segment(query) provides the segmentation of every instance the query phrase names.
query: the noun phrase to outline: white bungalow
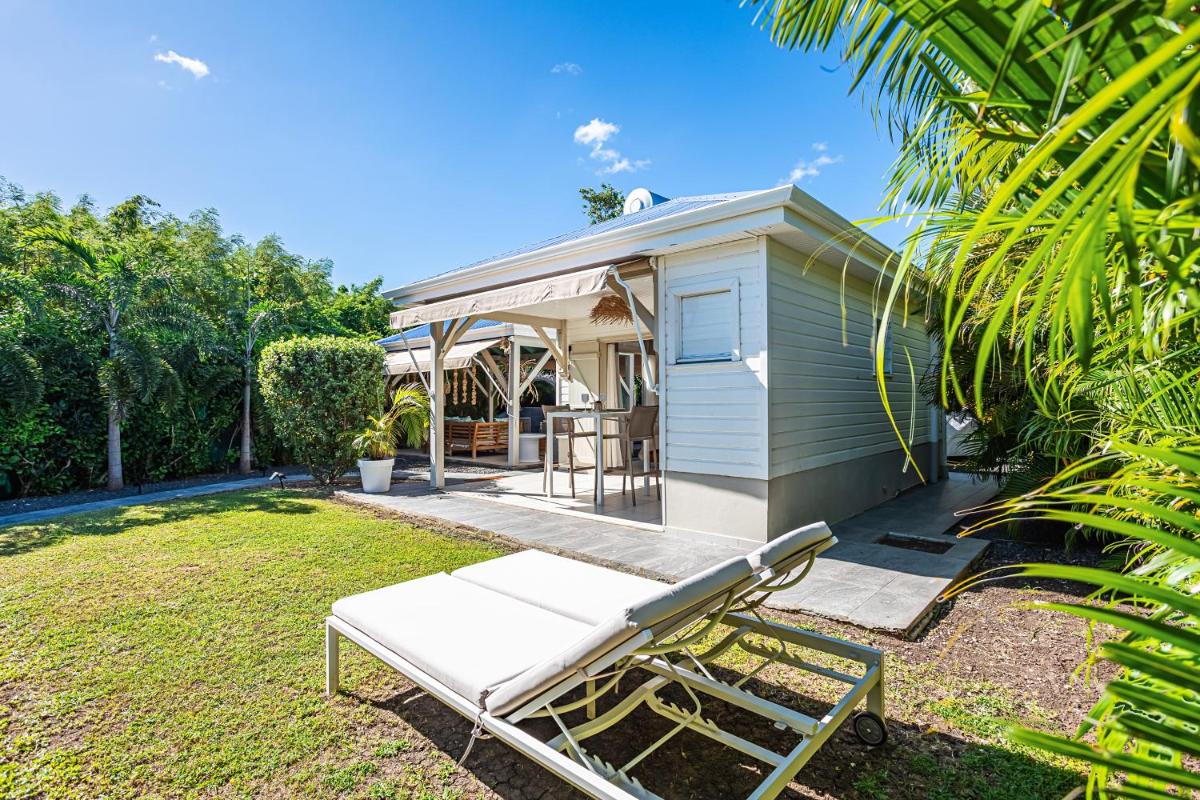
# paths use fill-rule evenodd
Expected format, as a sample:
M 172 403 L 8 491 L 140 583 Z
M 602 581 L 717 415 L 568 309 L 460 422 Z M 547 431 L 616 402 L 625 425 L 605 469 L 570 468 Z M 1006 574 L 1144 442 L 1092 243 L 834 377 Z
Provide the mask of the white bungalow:
M 519 387 L 531 376 L 514 367 L 523 349 L 544 351 L 535 368 L 555 365 L 560 403 L 579 408 L 657 405 L 661 498 L 640 488 L 638 520 L 676 531 L 764 541 L 814 519 L 835 522 L 884 501 L 921 479 L 936 480 L 944 473 L 943 419 L 915 390 L 934 352 L 919 312 L 895 322 L 887 342 L 888 394 L 899 428 L 909 438 L 914 464 L 908 462 L 879 397 L 872 367 L 875 333 L 886 292 L 888 249 L 797 187 L 786 186 L 760 191 L 667 199 L 640 188 L 629 195 L 623 216 L 385 292 L 400 309 L 392 314 L 392 327 L 405 331 L 428 324 L 417 343 L 394 335 L 389 359 L 422 373 L 434 396 L 433 440 L 441 442 L 445 412 L 443 370 L 503 340 L 509 342 L 507 363 L 490 358 L 488 384 L 500 391 L 511 421 L 508 463 L 518 463 Z M 625 301 L 631 320 L 611 325 L 592 321 L 598 300 L 611 293 Z M 616 483 L 604 482 L 605 516 L 620 518 L 629 505 Z M 444 447 L 432 446 L 431 482 L 444 487 Z M 603 463 L 620 466 L 620 453 L 606 445 Z M 538 473 L 530 473 L 529 495 L 542 493 Z M 584 460 L 591 461 L 590 440 L 581 440 Z M 480 326 L 481 319 L 506 326 Z

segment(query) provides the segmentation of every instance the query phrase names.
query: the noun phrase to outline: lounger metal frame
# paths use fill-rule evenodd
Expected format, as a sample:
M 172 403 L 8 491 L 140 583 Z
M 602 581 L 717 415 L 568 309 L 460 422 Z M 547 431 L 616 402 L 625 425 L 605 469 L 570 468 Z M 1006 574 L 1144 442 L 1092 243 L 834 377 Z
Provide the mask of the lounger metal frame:
M 473 736 L 486 731 L 592 797 L 608 800 L 653 800 L 658 798 L 630 774 L 634 767 L 678 733 L 689 729 L 759 760 L 773 769 L 749 796 L 749 800 L 774 799 L 819 748 L 847 719 L 861 702 L 882 722 L 885 716 L 883 654 L 877 649 L 766 620 L 757 609 L 771 593 L 793 586 L 807 574 L 817 554 L 833 544 L 832 539 L 794 557 L 776 571 L 762 574 L 689 611 L 638 633 L 587 666 L 502 717 L 488 712 L 344 621 L 332 615 L 326 619 L 326 692 L 334 695 L 339 689 L 339 637 L 347 638 L 477 725 Z M 848 687 L 823 717 L 816 718 L 754 695 L 744 688 L 746 682 L 772 663 L 829 678 Z M 618 768 L 587 751 L 581 742 L 613 726 L 642 705 L 676 724 L 670 731 Z M 749 711 L 781 730 L 792 730 L 801 740 L 788 753 L 778 753 L 725 730 L 705 716 L 701 694 Z M 708 669 L 710 664 L 733 647 L 762 660 L 754 669 L 731 684 L 718 678 Z M 640 668 L 653 675 L 603 714 L 595 717 L 595 703 L 631 671 Z M 861 675 L 850 674 L 806 661 L 797 650 L 817 651 L 861 665 Z M 521 720 L 550 716 L 561 730 L 558 736 L 545 742 L 516 726 Z M 685 709 L 659 697 L 659 692 L 673 685 L 683 688 L 693 708 Z M 569 728 L 561 716 L 583 708 L 588 720 Z M 586 686 L 582 697 L 554 705 L 579 686 Z

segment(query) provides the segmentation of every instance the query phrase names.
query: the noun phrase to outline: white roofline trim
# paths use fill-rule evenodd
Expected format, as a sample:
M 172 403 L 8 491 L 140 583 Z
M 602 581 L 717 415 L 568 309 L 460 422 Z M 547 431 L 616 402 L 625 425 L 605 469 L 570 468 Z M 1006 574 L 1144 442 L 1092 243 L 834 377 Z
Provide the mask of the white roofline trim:
M 393 299 L 396 295 L 417 293 L 429 287 L 452 283 L 494 272 L 502 272 L 513 266 L 552 259 L 573 252 L 640 238 L 655 233 L 702 223 L 711 219 L 718 219 L 748 210 L 778 205 L 786 199 L 789 187 L 779 187 L 757 192 L 720 203 L 649 220 L 645 222 L 515 255 L 494 260 L 424 279 L 382 292 L 384 297 Z M 762 203 L 761 199 L 766 195 L 779 195 L 773 202 Z
M 383 296 L 393 300 L 399 308 L 504 285 L 509 282 L 520 282 L 578 270 L 594 264 L 615 261 L 611 253 L 587 263 L 586 253 L 630 244 L 627 253 L 630 258 L 647 255 L 647 248 L 637 249 L 632 243 L 673 232 L 778 208 L 792 211 L 812 223 L 831 238 L 844 235 L 849 231 L 859 231 L 852 249 L 855 258 L 876 271 L 883 271 L 889 258 L 896 258 L 892 250 L 796 186 L 791 184 L 748 194 L 723 202 L 650 220 L 646 222 L 491 261 L 420 280 L 383 292 Z M 574 263 L 563 263 L 574 256 Z

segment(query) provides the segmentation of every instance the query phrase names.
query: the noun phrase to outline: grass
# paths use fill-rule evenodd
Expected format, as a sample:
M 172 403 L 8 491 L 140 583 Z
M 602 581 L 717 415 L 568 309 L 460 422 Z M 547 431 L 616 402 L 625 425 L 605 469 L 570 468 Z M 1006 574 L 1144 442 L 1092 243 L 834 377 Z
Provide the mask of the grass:
M 283 795 L 325 796 L 367 786 L 379 760 L 404 752 L 406 742 L 379 741 L 377 759 L 354 760 L 367 714 L 329 704 L 323 697 L 323 620 L 333 600 L 349 593 L 479 561 L 500 553 L 487 545 L 450 538 L 295 492 L 257 491 L 72 518 L 59 525 L 0 530 L 9 555 L 0 564 L 0 797 L 44 796 L 48 798 L 249 795 L 270 786 Z M 354 681 L 389 680 L 385 670 L 368 659 L 347 659 L 347 678 Z M 422 787 L 435 797 L 438 786 Z
M 404 681 L 356 648 L 343 649 L 343 682 L 355 695 L 323 698 L 323 618 L 337 597 L 493 557 L 503 552 L 487 542 L 446 536 L 300 491 L 259 490 L 67 518 L 60 524 L 0 529 L 0 798 L 267 797 L 400 798 L 410 800 L 454 800 L 524 791 L 540 770 L 496 742 L 482 742 L 472 759 L 476 778 L 454 767 L 470 724 L 452 714 L 432 719 L 419 703 L 404 706 Z M 820 797 L 1059 798 L 1079 781 L 1079 767 L 1007 744 L 1003 731 L 1015 721 L 1037 724 L 1044 716 L 1032 700 L 1006 687 L 953 674 L 941 665 L 890 658 L 888 666 L 892 745 L 869 751 L 840 733 L 798 777 Z M 819 699 L 828 688 L 789 680 L 768 668 L 763 679 Z M 543 796 L 561 797 L 566 788 L 550 779 Z M 456 725 L 461 738 L 426 739 Z M 753 666 L 731 657 L 724 666 L 744 670 Z M 407 719 L 424 715 L 428 725 L 411 727 Z

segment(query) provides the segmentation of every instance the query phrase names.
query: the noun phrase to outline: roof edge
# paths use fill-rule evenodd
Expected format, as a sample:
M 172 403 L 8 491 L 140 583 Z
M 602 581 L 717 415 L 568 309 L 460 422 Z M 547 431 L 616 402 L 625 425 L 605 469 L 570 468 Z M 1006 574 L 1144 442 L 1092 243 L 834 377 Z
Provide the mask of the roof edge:
M 773 188 L 749 192 L 729 200 L 601 233 L 490 261 L 423 279 L 385 291 L 381 294 L 402 308 L 406 303 L 396 301 L 397 297 L 419 295 L 444 287 L 447 297 L 454 295 L 454 284 L 464 284 L 511 272 L 520 267 L 533 267 L 541 262 L 552 262 L 594 249 L 616 246 L 626 242 L 740 216 L 778 208 L 794 212 L 834 239 L 856 231 L 854 238 L 843 238 L 844 250 L 866 266 L 886 275 L 894 269 L 896 253 L 870 234 L 792 183 Z M 582 267 L 572 266 L 564 271 L 572 271 Z M 426 301 L 413 299 L 418 304 Z M 554 274 L 548 271 L 544 277 Z
M 381 295 L 389 300 L 404 294 L 411 294 L 445 283 L 479 277 L 494 272 L 501 272 L 525 262 L 556 258 L 578 250 L 614 243 L 701 222 L 711 217 L 716 218 L 728 216 L 729 212 L 742 213 L 780 205 L 790 197 L 792 186 L 788 185 L 752 192 L 729 200 L 616 229 L 504 258 L 500 258 L 440 275 L 426 278 L 383 291 Z M 769 195 L 770 202 L 762 202 Z

